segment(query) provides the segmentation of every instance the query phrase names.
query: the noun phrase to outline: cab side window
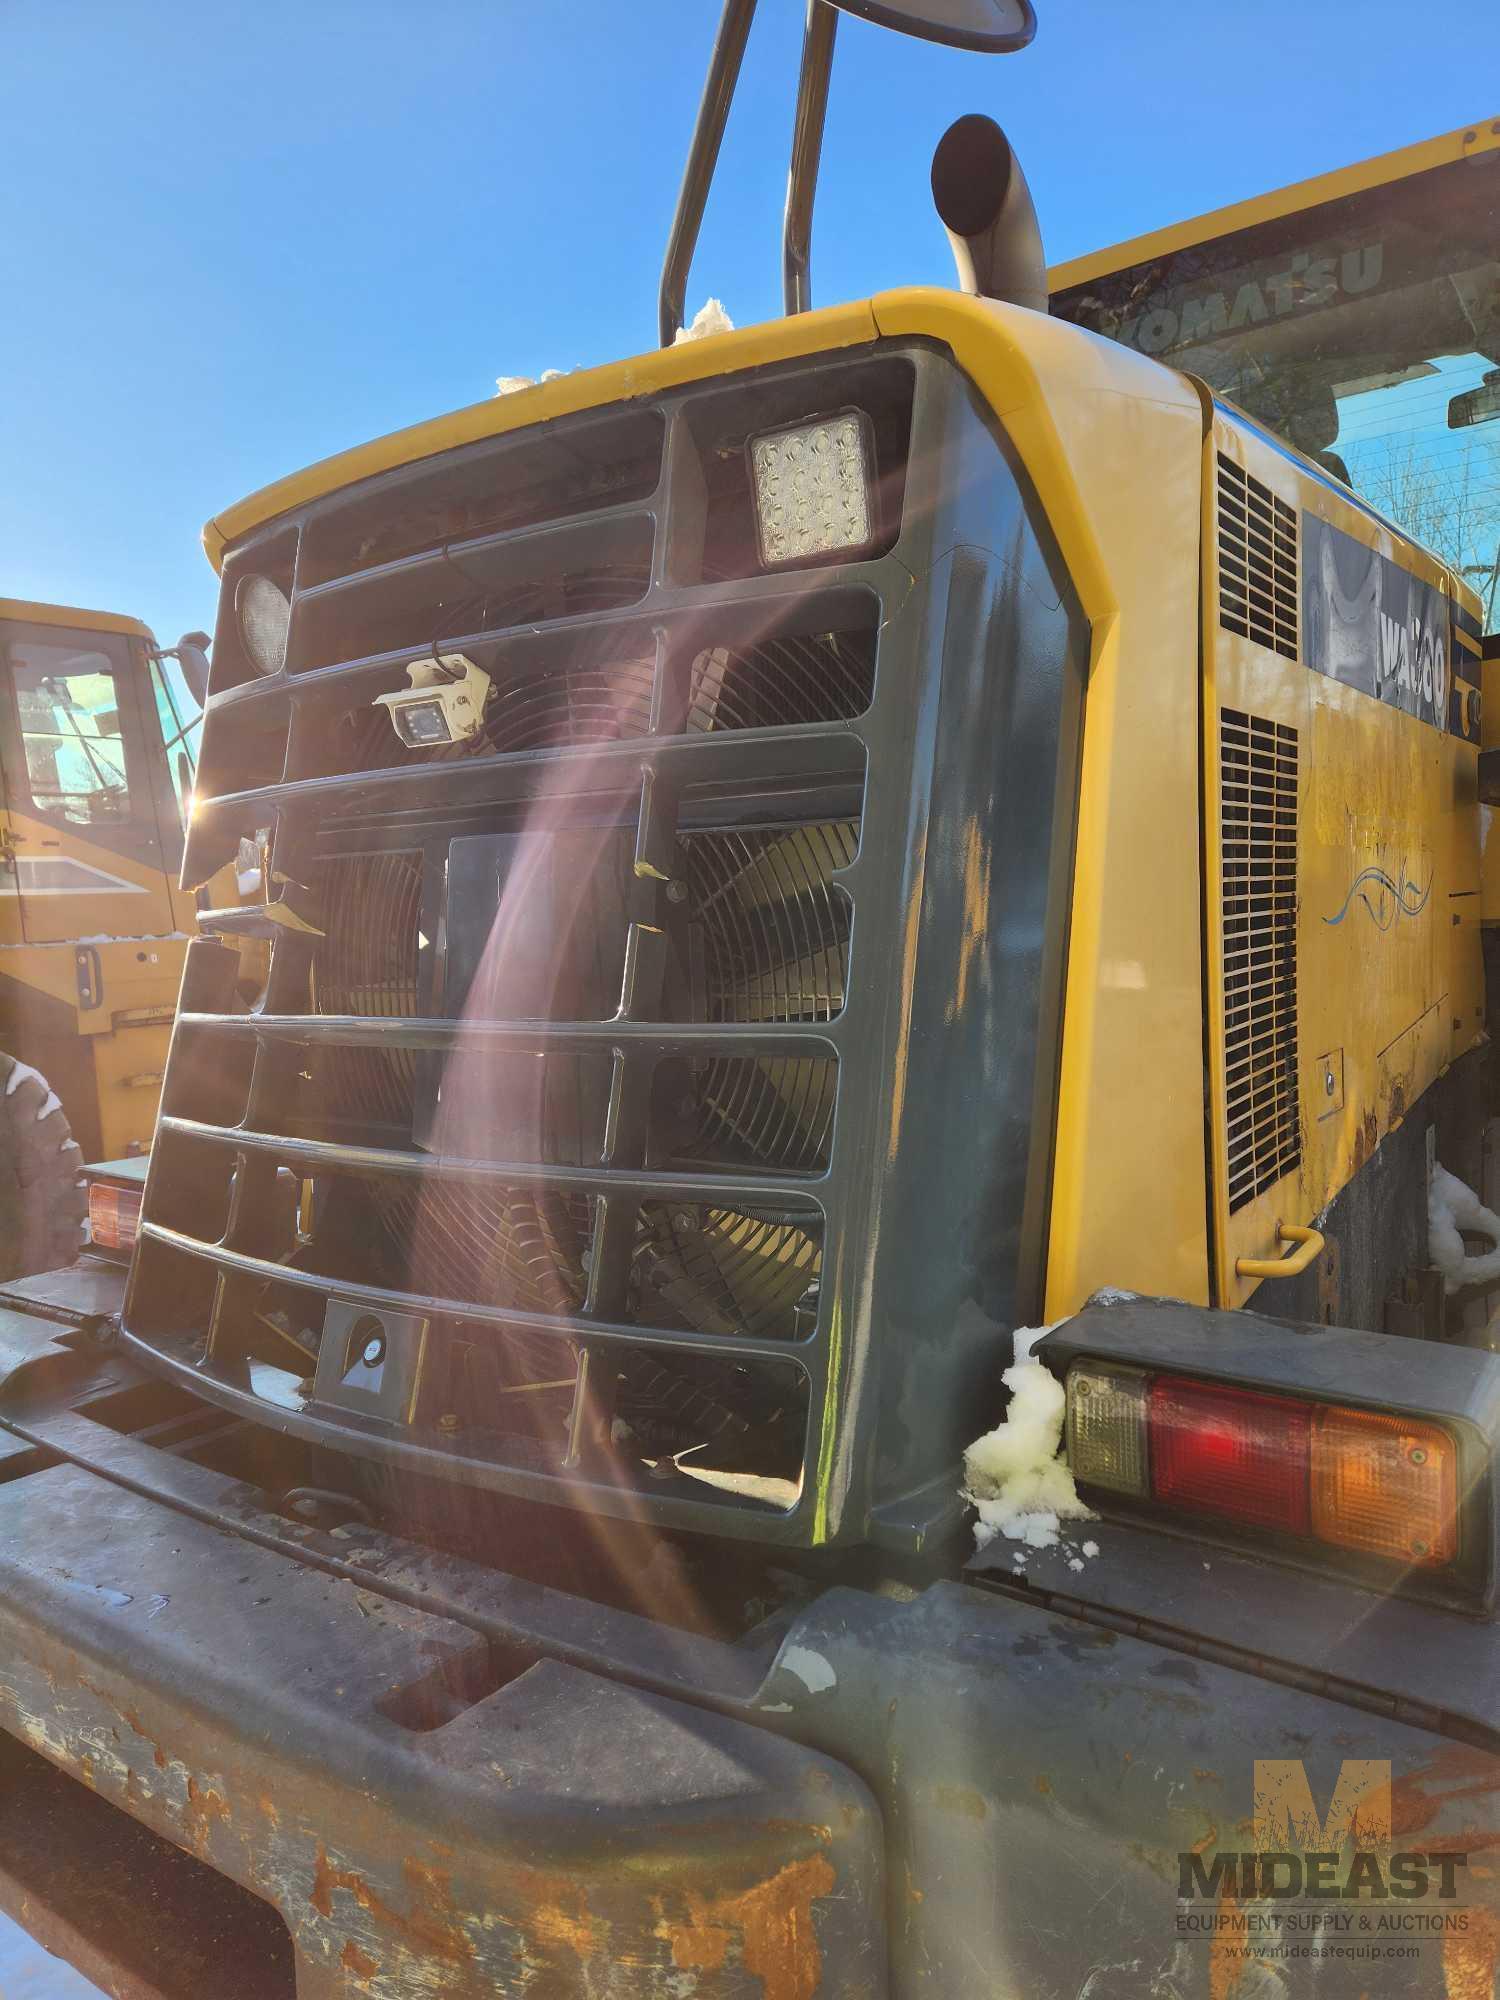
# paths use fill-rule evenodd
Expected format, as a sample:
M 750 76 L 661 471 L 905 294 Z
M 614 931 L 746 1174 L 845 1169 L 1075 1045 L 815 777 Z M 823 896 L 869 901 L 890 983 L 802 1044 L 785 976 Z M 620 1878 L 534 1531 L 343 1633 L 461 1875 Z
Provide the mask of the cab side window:
M 153 660 L 151 667 L 152 686 L 160 731 L 177 796 L 180 814 L 185 824 L 197 763 L 203 717 L 175 658 Z
M 26 642 L 9 648 L 31 802 L 37 811 L 72 825 L 116 824 L 130 818 L 130 803 L 119 687 L 114 666 L 107 655 L 65 644 Z

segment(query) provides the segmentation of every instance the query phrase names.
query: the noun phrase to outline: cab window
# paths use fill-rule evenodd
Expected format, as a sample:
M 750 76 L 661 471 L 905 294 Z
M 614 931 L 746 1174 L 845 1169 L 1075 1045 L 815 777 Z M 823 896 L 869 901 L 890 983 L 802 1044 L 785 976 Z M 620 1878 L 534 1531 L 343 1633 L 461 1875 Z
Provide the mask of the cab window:
M 180 810 L 184 815 L 196 770 L 202 725 L 202 712 L 189 689 L 176 658 L 153 660 L 151 667 L 152 685 L 159 727 Z
M 65 644 L 26 642 L 10 648 L 22 744 L 31 801 L 37 811 L 75 826 L 118 824 L 131 816 L 119 680 L 108 655 Z

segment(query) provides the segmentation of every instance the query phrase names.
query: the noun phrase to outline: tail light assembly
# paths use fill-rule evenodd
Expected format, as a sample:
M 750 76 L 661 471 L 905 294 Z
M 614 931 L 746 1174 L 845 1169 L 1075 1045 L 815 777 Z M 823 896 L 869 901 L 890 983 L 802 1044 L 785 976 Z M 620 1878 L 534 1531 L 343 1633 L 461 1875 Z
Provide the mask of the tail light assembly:
M 95 1249 L 128 1257 L 134 1247 L 138 1231 L 142 1204 L 142 1190 L 139 1186 L 127 1187 L 95 1180 L 89 1186 L 89 1214 L 90 1240 Z
M 1067 1371 L 1067 1449 L 1071 1468 L 1080 1485 L 1206 1524 L 1225 1523 L 1293 1549 L 1341 1551 L 1409 1572 L 1443 1571 L 1485 1552 L 1465 1545 L 1472 1482 L 1462 1475 L 1463 1446 L 1458 1428 L 1427 1417 L 1251 1388 L 1113 1362 L 1080 1358 Z

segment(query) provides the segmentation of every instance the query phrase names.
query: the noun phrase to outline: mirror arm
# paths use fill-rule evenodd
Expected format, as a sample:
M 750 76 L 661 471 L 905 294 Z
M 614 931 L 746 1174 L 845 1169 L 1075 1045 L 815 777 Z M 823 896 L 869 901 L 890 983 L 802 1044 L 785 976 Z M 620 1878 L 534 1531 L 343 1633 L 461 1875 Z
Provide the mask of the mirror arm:
M 678 199 L 661 277 L 659 295 L 659 325 L 661 346 L 670 347 L 683 323 L 686 286 L 708 195 L 757 0 L 725 0 Z
M 838 16 L 829 0 L 808 0 L 783 227 L 783 290 L 785 314 L 791 316 L 811 309 L 810 256 L 813 212 L 829 92 Z

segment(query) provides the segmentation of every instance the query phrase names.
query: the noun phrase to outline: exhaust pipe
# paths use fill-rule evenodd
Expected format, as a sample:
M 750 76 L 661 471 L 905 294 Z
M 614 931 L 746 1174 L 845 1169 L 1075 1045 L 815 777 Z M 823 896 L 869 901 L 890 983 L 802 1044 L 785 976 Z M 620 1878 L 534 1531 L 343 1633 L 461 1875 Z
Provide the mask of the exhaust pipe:
M 938 142 L 932 161 L 931 182 L 934 204 L 948 234 L 957 268 L 959 286 L 965 291 L 1046 313 L 1049 309 L 1046 267 L 1039 224 L 1026 178 L 1008 139 L 998 124 L 984 114 L 970 114 L 956 120 Z

